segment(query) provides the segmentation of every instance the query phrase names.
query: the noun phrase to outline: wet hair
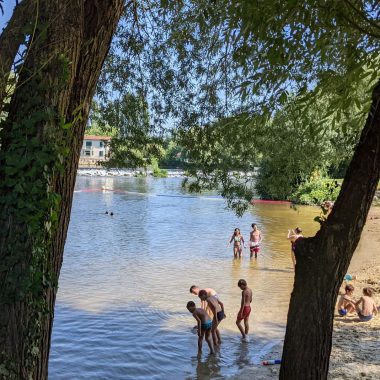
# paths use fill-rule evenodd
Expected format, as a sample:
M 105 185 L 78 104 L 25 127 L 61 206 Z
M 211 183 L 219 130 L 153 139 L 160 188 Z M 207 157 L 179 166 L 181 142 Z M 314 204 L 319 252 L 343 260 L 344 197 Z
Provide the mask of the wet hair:
M 196 306 L 194 302 L 193 301 L 189 301 L 186 306 L 188 309 Z
M 297 233 L 302 233 L 302 229 L 300 227 L 296 227 L 295 230 L 296 233 L 299 234 Z
M 372 297 L 373 293 L 374 292 L 372 288 L 366 287 L 367 288 L 363 288 L 363 294 L 367 296 Z
M 236 235 L 238 231 L 240 234 L 240 229 L 239 228 L 235 228 L 234 231 L 235 236 Z
M 351 292 L 354 291 L 354 286 L 353 286 L 349 284 L 350 285 L 346 285 L 345 287 L 345 291 L 347 292 Z
M 194 289 L 198 288 L 198 286 L 194 285 L 193 284 L 190 288 L 190 293 L 192 293 Z
M 240 287 L 241 286 L 247 286 L 247 284 L 246 280 L 242 279 L 241 278 L 238 282 L 238 286 Z
M 113 216 L 115 214 L 112 212 L 110 212 L 110 215 Z
M 108 211 L 106 211 L 105 214 L 108 214 Z
M 254 223 L 253 222 L 251 226 L 252 228 L 257 227 L 257 224 Z
M 201 298 L 206 296 L 207 298 L 207 294 L 206 290 L 203 289 L 199 291 L 198 297 Z

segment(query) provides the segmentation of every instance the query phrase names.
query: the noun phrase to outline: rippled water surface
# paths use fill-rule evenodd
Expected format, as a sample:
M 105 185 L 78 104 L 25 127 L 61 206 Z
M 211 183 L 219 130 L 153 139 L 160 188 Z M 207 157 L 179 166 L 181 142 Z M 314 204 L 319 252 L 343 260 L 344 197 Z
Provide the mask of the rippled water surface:
M 242 367 L 260 361 L 275 342 L 283 338 L 287 310 L 293 279 L 289 243 L 286 239 L 287 229 L 302 225 L 305 235 L 313 235 L 318 225 L 312 220 L 319 210 L 304 207 L 294 211 L 286 205 L 256 205 L 240 219 L 226 209 L 224 201 L 214 196 L 192 196 L 181 190 L 181 179 L 109 178 L 78 177 L 68 237 L 65 252 L 55 313 L 49 371 L 49 379 L 220 379 L 237 373 Z M 220 350 L 215 356 L 209 356 L 206 343 L 202 358 L 197 358 L 197 337 L 190 331 L 195 321 L 185 307 L 188 300 L 198 300 L 188 292 L 192 284 L 215 288 L 225 305 L 227 317 L 220 326 L 224 341 Z M 239 227 L 248 241 L 251 222 L 257 222 L 264 236 L 261 253 L 257 259 L 250 260 L 247 248 L 242 260 L 233 260 L 232 248 L 226 246 L 234 228 Z M 254 294 L 251 321 L 252 338 L 249 344 L 242 344 L 234 321 L 240 305 L 240 292 L 236 282 L 241 278 L 246 279 Z M 114 216 L 105 215 L 106 210 L 114 212 Z

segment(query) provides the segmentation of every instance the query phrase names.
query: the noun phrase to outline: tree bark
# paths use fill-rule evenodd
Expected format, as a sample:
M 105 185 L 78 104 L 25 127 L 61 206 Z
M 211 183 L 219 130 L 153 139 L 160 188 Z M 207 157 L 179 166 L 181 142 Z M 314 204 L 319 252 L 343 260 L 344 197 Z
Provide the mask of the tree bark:
M 35 0 L 23 0 L 22 2 L 16 5 L 11 18 L 6 26 L 3 30 L 0 36 L 0 113 L 4 105 L 4 101 L 7 96 L 7 86 L 10 73 L 17 54 L 21 45 L 25 43 L 27 32 L 27 25 L 31 23 L 33 15 L 33 6 L 35 6 Z
M 306 379 L 327 379 L 332 340 L 334 310 L 339 289 L 350 263 L 352 256 L 359 241 L 376 189 L 380 176 L 380 80 L 373 91 L 371 108 L 358 144 L 342 185 L 341 191 L 332 212 L 315 237 L 297 240 L 295 251 L 297 261 L 294 288 L 290 302 L 280 375 L 280 379 L 287 380 Z
M 48 359 L 57 285 L 70 216 L 77 167 L 91 101 L 100 72 L 124 5 L 123 0 L 40 0 L 36 42 L 31 47 L 19 79 L 19 85 L 12 97 L 7 118 L 1 126 L 0 177 L 0 378 L 13 379 L 47 379 Z

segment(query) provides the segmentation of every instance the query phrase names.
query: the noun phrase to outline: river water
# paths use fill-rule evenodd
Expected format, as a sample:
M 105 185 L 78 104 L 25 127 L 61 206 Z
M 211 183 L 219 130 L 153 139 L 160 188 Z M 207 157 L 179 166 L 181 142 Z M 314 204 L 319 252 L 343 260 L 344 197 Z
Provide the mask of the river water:
M 301 207 L 295 211 L 286 205 L 255 205 L 240 219 L 227 209 L 223 200 L 214 196 L 193 196 L 181 190 L 181 179 L 78 177 L 56 306 L 48 377 L 53 380 L 90 379 L 221 379 L 235 374 L 244 366 L 257 363 L 262 360 L 273 345 L 283 338 L 290 293 L 294 282 L 289 243 L 286 239 L 287 229 L 302 226 L 305 236 L 313 235 L 319 226 L 312 220 L 318 213 L 317 208 Z M 198 300 L 188 292 L 192 284 L 216 289 L 225 305 L 227 318 L 221 324 L 223 344 L 216 356 L 210 356 L 205 342 L 202 358 L 197 358 L 197 336 L 190 331 L 196 322 L 185 307 L 188 300 Z M 262 250 L 257 260 L 249 258 L 249 250 L 245 249 L 242 260 L 233 260 L 232 247 L 226 247 L 234 228 L 239 227 L 248 241 L 251 222 L 257 223 L 263 234 Z M 242 343 L 235 322 L 240 305 L 240 292 L 236 282 L 242 277 L 254 291 L 251 319 L 251 343 Z M 105 215 L 106 210 L 114 212 L 113 216 Z

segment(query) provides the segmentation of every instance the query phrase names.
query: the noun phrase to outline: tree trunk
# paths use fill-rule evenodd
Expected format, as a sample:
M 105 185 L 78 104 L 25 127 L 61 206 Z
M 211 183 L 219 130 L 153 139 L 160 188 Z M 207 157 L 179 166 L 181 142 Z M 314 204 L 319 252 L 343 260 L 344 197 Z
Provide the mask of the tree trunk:
M 64 245 L 69 221 L 77 167 L 90 105 L 98 78 L 114 32 L 124 6 L 123 0 L 40 0 L 35 42 L 28 53 L 19 81 L 19 85 L 12 97 L 7 118 L 0 126 L 2 146 L 0 152 L 0 362 L 0 378 L 13 379 L 46 379 L 57 283 L 62 262 Z
M 294 288 L 290 302 L 280 375 L 280 379 L 289 380 L 327 379 L 332 340 L 334 310 L 339 289 L 350 263 L 353 254 L 357 245 L 373 199 L 380 176 L 380 81 L 373 90 L 371 109 L 343 183 L 340 194 L 335 204 L 332 212 L 315 237 L 297 240 L 295 255 L 297 260 Z
M 16 56 L 19 50 L 21 45 L 25 43 L 27 31 L 27 25 L 30 25 L 33 15 L 32 11 L 35 4 L 35 0 L 23 0 L 22 2 L 16 5 L 11 18 L 6 26 L 0 36 L 0 113 L 4 105 L 4 101 L 7 96 L 7 89 L 8 79 Z

